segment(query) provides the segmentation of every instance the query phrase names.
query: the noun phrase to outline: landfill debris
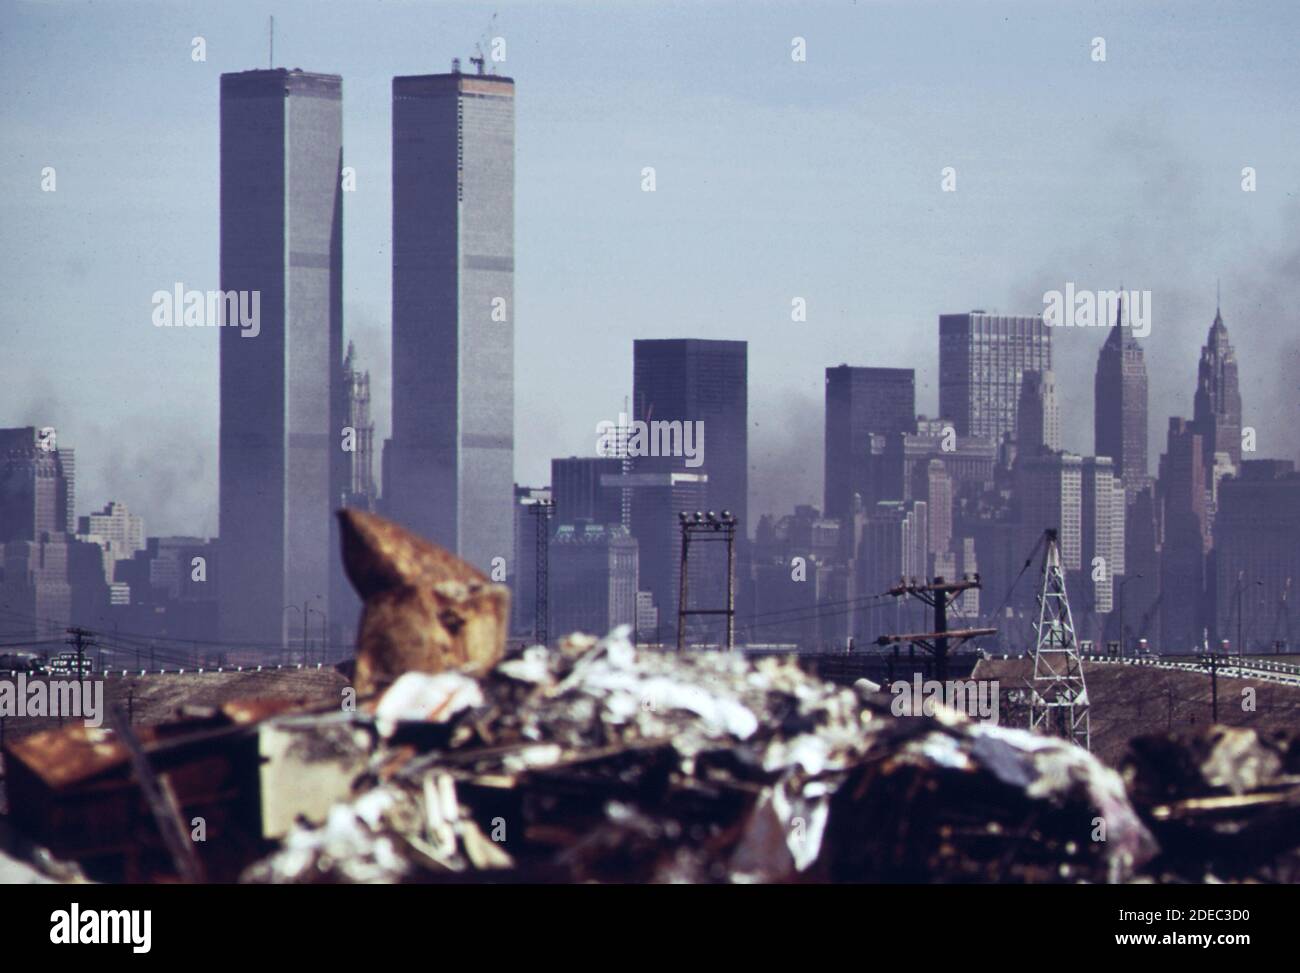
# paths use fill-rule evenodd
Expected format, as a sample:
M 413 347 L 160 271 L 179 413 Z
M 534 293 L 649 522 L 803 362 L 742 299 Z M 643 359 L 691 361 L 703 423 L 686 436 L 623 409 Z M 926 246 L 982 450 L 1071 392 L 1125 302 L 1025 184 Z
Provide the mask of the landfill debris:
M 115 710 L 116 729 L 75 726 L 42 730 L 4 744 L 7 828 L 22 840 L 0 843 L 0 870 L 24 880 L 231 881 L 258 883 L 530 882 L 1068 882 L 1300 880 L 1300 742 L 1217 726 L 1187 740 L 1163 736 L 1135 740 L 1122 776 L 1082 749 L 1056 738 L 980 722 L 940 704 L 931 715 L 894 715 L 891 696 L 866 678 L 847 689 L 808 673 L 792 658 L 636 650 L 625 626 L 602 639 L 582 634 L 505 654 L 506 591 L 457 558 L 370 514 L 342 512 L 346 569 L 364 600 L 352 693 L 326 681 L 317 700 L 240 698 L 183 710 L 176 722 L 139 726 Z M 204 822 L 195 863 L 176 853 L 180 822 Z
M 1162 853 L 1149 865 L 1152 875 L 1163 882 L 1191 882 L 1257 880 L 1290 883 L 1300 882 L 1300 734 L 1275 732 L 1264 734 L 1245 728 L 1212 726 L 1190 735 L 1159 735 L 1132 740 L 1122 771 L 1133 802 L 1159 841 Z
M 381 517 L 358 510 L 344 509 L 338 514 L 342 528 L 343 559 L 347 575 L 364 602 L 357 644 L 356 691 L 365 696 L 409 671 L 438 672 L 456 667 L 479 672 L 498 662 L 504 650 L 509 616 L 509 589 L 493 582 L 470 564 Z
M 748 661 L 738 655 L 637 652 L 621 629 L 605 639 L 571 638 L 553 650 L 533 646 L 482 675 L 479 701 L 445 674 L 391 687 L 376 708 L 452 724 L 445 746 L 395 760 L 381 742 L 351 804 L 334 808 L 326 824 L 292 831 L 279 851 L 245 872 L 247 882 L 295 882 L 519 880 L 645 882 L 939 881 L 1123 881 L 1157 850 L 1128 801 L 1118 774 L 1064 741 L 976 723 L 943 708 L 936 717 L 895 718 L 886 695 L 841 688 L 808 675 L 790 660 Z M 1098 816 L 1108 821 L 1107 841 L 1089 840 Z

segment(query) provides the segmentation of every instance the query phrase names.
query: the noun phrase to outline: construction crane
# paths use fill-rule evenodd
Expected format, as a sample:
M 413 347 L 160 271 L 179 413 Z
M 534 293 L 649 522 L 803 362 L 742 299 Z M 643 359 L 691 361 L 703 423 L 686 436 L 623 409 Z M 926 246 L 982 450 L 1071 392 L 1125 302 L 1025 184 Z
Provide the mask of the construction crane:
M 1044 552 L 1034 664 L 1034 674 L 1030 697 L 1030 729 L 1055 734 L 1090 750 L 1090 704 L 1061 564 L 1057 530 L 1049 528 L 1045 533 L 1046 548 Z

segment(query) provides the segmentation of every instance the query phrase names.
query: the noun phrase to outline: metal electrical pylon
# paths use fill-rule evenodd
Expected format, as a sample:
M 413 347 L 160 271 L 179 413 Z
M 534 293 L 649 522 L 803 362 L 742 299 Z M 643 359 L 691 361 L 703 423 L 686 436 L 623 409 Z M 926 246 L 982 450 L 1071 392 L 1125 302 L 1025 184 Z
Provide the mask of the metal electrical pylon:
M 1056 530 L 1050 528 L 1046 533 L 1042 588 L 1039 598 L 1040 615 L 1037 630 L 1030 712 L 1030 730 L 1054 733 L 1090 751 L 1090 731 L 1089 700 L 1062 571 Z
M 705 513 L 697 511 L 692 517 L 684 512 L 679 513 L 682 543 L 681 551 L 677 637 L 677 651 L 683 651 L 687 618 L 691 616 L 726 616 L 726 651 L 734 649 L 735 612 L 734 569 L 737 519 L 725 509 L 720 516 L 711 511 Z M 688 609 L 689 552 L 692 538 L 697 541 L 721 541 L 727 545 L 726 578 L 726 606 L 722 608 Z

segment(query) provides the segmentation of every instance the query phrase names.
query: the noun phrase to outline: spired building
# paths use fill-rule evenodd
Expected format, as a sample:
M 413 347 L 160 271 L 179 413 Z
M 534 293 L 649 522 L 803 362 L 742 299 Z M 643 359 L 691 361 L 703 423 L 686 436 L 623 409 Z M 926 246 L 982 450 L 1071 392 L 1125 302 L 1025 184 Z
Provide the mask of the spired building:
M 868 506 L 880 499 L 900 499 L 895 496 L 879 496 L 873 477 L 871 434 L 889 435 L 916 433 L 915 402 L 915 374 L 913 369 L 840 366 L 825 369 L 825 403 L 824 504 L 826 516 L 843 519 L 851 517 L 854 507 L 854 494 L 859 494 Z
M 1018 409 L 1017 455 L 1027 457 L 1035 455 L 1043 450 L 1056 451 L 1061 449 L 1061 438 L 1059 408 L 1056 396 L 1054 376 L 1051 371 L 1042 372 L 1030 370 L 1023 372 Z
M 1097 456 L 1110 456 L 1114 465 L 1114 474 L 1122 482 L 1129 504 L 1149 482 L 1148 459 L 1148 379 L 1142 347 L 1130 328 L 1122 324 L 1122 297 L 1115 322 L 1099 354 L 1094 383 L 1094 451 Z
M 1194 398 L 1193 422 L 1202 439 L 1203 465 L 1208 475 L 1215 465 L 1215 453 L 1227 453 L 1233 467 L 1239 469 L 1241 462 L 1242 403 L 1239 385 L 1237 362 L 1220 311 L 1216 307 L 1216 313 L 1199 361 L 1197 387 Z
M 342 357 L 341 77 L 298 70 L 271 69 L 221 75 L 220 163 L 220 288 L 258 294 L 259 334 L 239 327 L 220 327 L 220 550 L 223 572 L 219 618 L 222 640 L 285 645 L 292 627 L 295 639 L 303 623 L 284 608 L 311 603 L 311 611 L 328 613 L 329 565 L 339 558 L 333 515 L 344 484 Z
M 52 430 L 29 427 L 0 429 L 0 635 L 30 638 L 61 637 L 70 617 L 72 598 L 68 570 L 70 540 L 67 530 L 70 483 Z
M 1022 375 L 1027 371 L 1047 372 L 1052 368 L 1050 332 L 1041 315 L 1027 316 L 994 315 L 978 310 L 967 313 L 941 315 L 939 323 L 940 388 L 939 409 L 941 415 L 951 419 L 959 436 L 989 436 L 999 445 L 1007 433 L 1015 440 Z
M 374 422 L 371 416 L 370 372 L 359 369 L 354 343 L 349 340 L 341 368 L 340 377 L 344 406 L 340 437 L 343 465 L 342 491 L 336 502 L 340 506 L 376 513 L 378 505 L 377 487 L 374 478 Z M 357 630 L 360 616 L 361 601 L 346 575 L 342 559 L 337 549 L 330 560 L 330 641 L 339 645 L 350 645 Z
M 342 379 L 346 405 L 344 427 L 353 430 L 353 448 L 345 451 L 345 483 L 342 504 L 374 513 L 377 499 L 377 488 L 374 478 L 374 423 L 371 417 L 370 373 L 357 368 L 354 344 L 349 341 L 342 367 Z
M 392 91 L 393 152 L 392 439 L 385 458 L 385 500 L 388 516 L 489 572 L 495 556 L 513 562 L 514 276 L 514 81 L 487 73 L 461 74 L 455 61 L 452 73 L 393 78 Z

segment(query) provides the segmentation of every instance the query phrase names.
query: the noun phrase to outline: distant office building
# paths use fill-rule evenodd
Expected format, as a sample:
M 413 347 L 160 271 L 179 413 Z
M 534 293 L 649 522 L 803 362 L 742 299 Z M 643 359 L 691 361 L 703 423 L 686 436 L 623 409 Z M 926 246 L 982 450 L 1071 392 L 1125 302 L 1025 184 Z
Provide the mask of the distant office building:
M 556 524 L 570 524 L 589 523 L 599 525 L 623 524 L 624 519 L 622 490 L 602 485 L 602 477 L 620 475 L 623 471 L 623 460 L 615 457 L 570 457 L 551 459 L 551 480 L 555 506 L 554 516 Z
M 647 591 L 637 591 L 636 639 L 638 643 L 645 643 L 655 637 L 659 630 L 659 610 L 655 605 L 653 595 Z
M 1017 456 L 1034 455 L 1043 450 L 1054 451 L 1061 449 L 1060 417 L 1053 372 L 1029 370 L 1023 373 L 1018 407 Z
M 69 490 L 57 441 L 48 431 L 30 427 L 0 429 L 0 625 L 0 635 L 33 638 L 61 636 L 70 620 L 72 597 L 69 581 L 69 536 L 66 530 Z
M 1103 616 L 1112 611 L 1115 576 L 1122 572 L 1123 554 L 1115 548 L 1116 537 L 1115 520 L 1123 517 L 1122 496 L 1118 508 L 1113 463 L 1109 457 L 1084 457 L 1081 464 L 1080 525 L 1080 600 L 1078 607 Z
M 1300 477 L 1291 461 L 1245 460 L 1239 476 L 1224 480 L 1220 487 L 1220 504 L 1215 526 L 1216 573 L 1213 595 L 1217 604 L 1218 636 L 1236 643 L 1239 603 L 1244 651 L 1267 652 L 1276 647 L 1294 652 L 1300 635 L 1300 615 L 1295 605 L 1300 589 Z
M 1000 604 L 1024 562 L 1029 549 L 1018 547 L 1023 535 L 1021 525 L 1013 518 L 1008 506 L 988 507 L 970 503 L 956 508 L 954 515 L 954 534 L 963 547 L 968 542 L 972 545 L 971 560 L 972 567 L 963 569 L 966 573 L 980 572 L 984 595 L 979 604 L 985 612 L 1001 609 L 987 624 L 994 626 L 1005 626 L 1008 612 L 1013 612 L 1022 605 L 1019 601 Z M 1009 634 L 1001 631 L 999 638 L 1002 645 L 1012 644 Z
M 393 519 L 487 571 L 495 557 L 512 558 L 511 516 L 514 452 L 514 220 L 515 86 L 510 77 L 462 74 L 458 72 L 393 78 L 392 92 L 393 251 L 392 446 L 386 458 L 386 506 Z
M 653 642 L 675 642 L 679 596 L 681 537 L 678 515 L 706 509 L 708 482 L 706 476 L 695 473 L 637 473 L 601 477 L 604 486 L 629 490 L 631 495 L 630 532 L 638 544 L 639 568 L 639 589 L 650 593 L 659 612 L 659 631 L 653 634 L 640 632 L 642 640 Z M 725 569 L 725 555 L 717 550 L 692 556 L 692 580 L 712 576 L 711 584 L 695 584 L 688 592 L 691 606 L 696 607 L 707 601 L 716 607 L 725 596 L 725 576 L 716 570 L 720 556 Z M 722 548 L 721 543 L 707 547 Z
M 635 456 L 635 472 L 680 472 L 707 477 L 707 491 L 701 510 L 730 511 L 740 523 L 740 535 L 752 532 L 747 520 L 748 465 L 747 342 L 693 339 L 635 340 L 633 406 L 633 420 L 703 423 L 703 452 L 700 465 L 687 466 L 685 456 Z
M 953 482 L 942 460 L 936 458 L 929 462 L 927 472 L 928 489 L 924 498 L 927 503 L 929 527 L 928 552 L 933 557 L 951 552 L 953 533 Z
M 358 368 L 354 343 L 349 340 L 342 367 L 342 382 L 346 400 L 345 429 L 351 430 L 352 449 L 345 451 L 346 489 L 342 501 L 342 505 L 374 512 L 378 491 L 374 476 L 374 437 L 375 427 L 371 414 L 370 372 Z
M 578 632 L 602 636 L 618 625 L 632 625 L 637 621 L 638 555 L 636 540 L 621 525 L 560 524 L 551 541 L 551 628 L 557 636 Z
M 915 374 L 913 369 L 840 366 L 825 369 L 824 508 L 828 517 L 843 517 L 851 513 L 854 494 L 860 495 L 868 505 L 879 499 L 897 499 L 876 496 L 870 468 L 870 434 L 902 434 L 915 432 Z
M 1242 406 L 1236 357 L 1218 308 L 1200 357 L 1197 386 L 1195 394 L 1193 423 L 1202 440 L 1203 458 L 1202 464 L 1207 476 L 1213 468 L 1215 453 L 1226 453 L 1234 467 L 1239 467 L 1242 459 L 1241 442 Z
M 1067 573 L 1080 571 L 1082 563 L 1082 532 L 1081 507 L 1083 459 L 1079 456 L 1065 451 L 1018 458 L 1015 470 L 1015 495 L 1019 501 L 1021 530 L 1018 546 L 1022 559 L 1047 529 L 1054 529 L 1057 533 L 1062 567 Z M 1032 604 L 1034 585 L 1023 593 Z
M 1163 537 L 1161 556 L 1161 653 L 1195 652 L 1202 644 L 1207 620 L 1204 602 L 1206 555 L 1209 545 L 1206 480 L 1203 463 L 1203 441 L 1193 422 L 1176 417 L 1170 419 L 1166 452 L 1161 458 L 1158 484 L 1162 507 Z
M 63 476 L 64 504 L 66 515 L 65 519 L 66 525 L 64 529 L 70 536 L 76 533 L 77 519 L 75 512 L 75 495 L 76 471 L 75 450 L 70 447 L 58 447 L 57 452 Z
M 311 601 L 327 612 L 331 563 L 338 559 L 333 513 L 342 492 L 346 453 L 340 448 L 345 401 L 341 385 L 342 339 L 342 150 L 341 79 L 337 76 L 276 68 L 221 75 L 221 289 L 260 295 L 259 333 L 233 326 L 220 328 L 220 534 L 224 579 L 220 617 L 222 640 L 285 645 L 294 621 L 284 607 Z
M 883 449 L 876 450 L 873 442 L 873 460 L 881 470 L 880 481 L 882 499 L 927 499 L 931 462 L 939 459 L 952 482 L 953 495 L 974 489 L 981 489 L 993 482 L 998 453 L 997 446 L 991 438 L 975 436 L 956 436 L 953 424 L 945 419 L 930 419 L 917 417 L 914 432 L 884 436 Z
M 795 644 L 807 649 L 816 648 L 826 637 L 842 643 L 850 628 L 844 627 L 853 613 L 840 610 L 833 615 L 818 607 L 820 603 L 834 601 L 836 610 L 852 599 L 847 591 L 841 592 L 834 586 L 842 580 L 841 549 L 841 520 L 823 517 L 818 507 L 798 505 L 792 514 L 775 521 L 766 515 L 759 521 L 753 553 L 754 602 L 763 607 L 758 617 L 743 619 L 737 630 L 737 640 L 763 644 Z M 823 627 L 832 622 L 844 630 L 826 633 Z
M 145 537 L 142 517 L 130 513 L 125 504 L 110 501 L 103 510 L 80 518 L 77 535 L 79 540 L 97 543 L 103 551 L 105 575 L 109 582 L 115 581 L 114 566 L 117 562 L 130 559 L 136 552 L 145 549 Z
M 343 491 L 336 501 L 337 506 L 378 513 L 378 488 L 374 477 L 375 427 L 371 414 L 370 372 L 359 369 L 354 343 L 349 340 L 341 368 L 340 382 L 343 390 L 344 406 L 340 443 L 342 449 Z M 347 577 L 340 552 L 336 550 L 330 560 L 331 642 L 343 646 L 352 645 L 359 622 L 361 602 Z
M 1114 463 L 1114 472 L 1124 486 L 1128 504 L 1149 482 L 1148 453 L 1148 379 L 1142 346 L 1130 327 L 1122 326 L 1122 297 L 1115 324 L 1111 329 L 1099 353 L 1094 382 L 1094 451 L 1097 456 L 1110 456 Z
M 852 597 L 861 599 L 879 595 L 904 580 L 924 581 L 928 567 L 926 554 L 928 523 L 925 502 L 881 501 L 869 512 L 862 530 L 861 548 L 855 567 L 855 591 Z M 859 643 L 866 643 L 885 631 L 901 632 L 906 629 L 907 616 L 900 598 L 896 604 L 887 608 L 865 604 L 855 613 L 852 634 Z
M 993 315 L 978 310 L 967 313 L 941 315 L 939 323 L 939 412 L 951 418 L 959 436 L 978 435 L 1000 442 L 1006 433 L 1015 438 L 1022 376 L 1027 371 L 1045 372 L 1052 368 L 1050 331 L 1040 315 L 1028 316 Z
M 547 487 L 532 487 L 515 485 L 514 490 L 514 505 L 512 515 L 512 536 L 514 556 L 507 573 L 507 582 L 511 588 L 512 632 L 519 636 L 535 634 L 537 598 L 537 563 L 539 556 L 547 556 L 554 523 L 554 508 L 550 508 L 550 518 L 541 513 L 552 500 L 552 491 Z
M 1125 561 L 1125 577 L 1116 595 L 1117 605 L 1122 597 L 1124 643 L 1128 652 L 1136 639 L 1145 638 L 1152 647 L 1160 644 L 1160 616 L 1159 612 L 1161 573 L 1161 513 L 1154 483 L 1149 483 L 1133 499 L 1126 509 L 1124 541 Z
M 74 539 L 68 542 L 68 579 L 71 600 L 70 624 L 100 630 L 111 623 L 109 608 L 114 599 L 121 599 L 121 588 L 125 588 L 129 600 L 129 585 L 113 584 L 111 595 L 109 580 L 105 572 L 105 551 L 101 543 Z

